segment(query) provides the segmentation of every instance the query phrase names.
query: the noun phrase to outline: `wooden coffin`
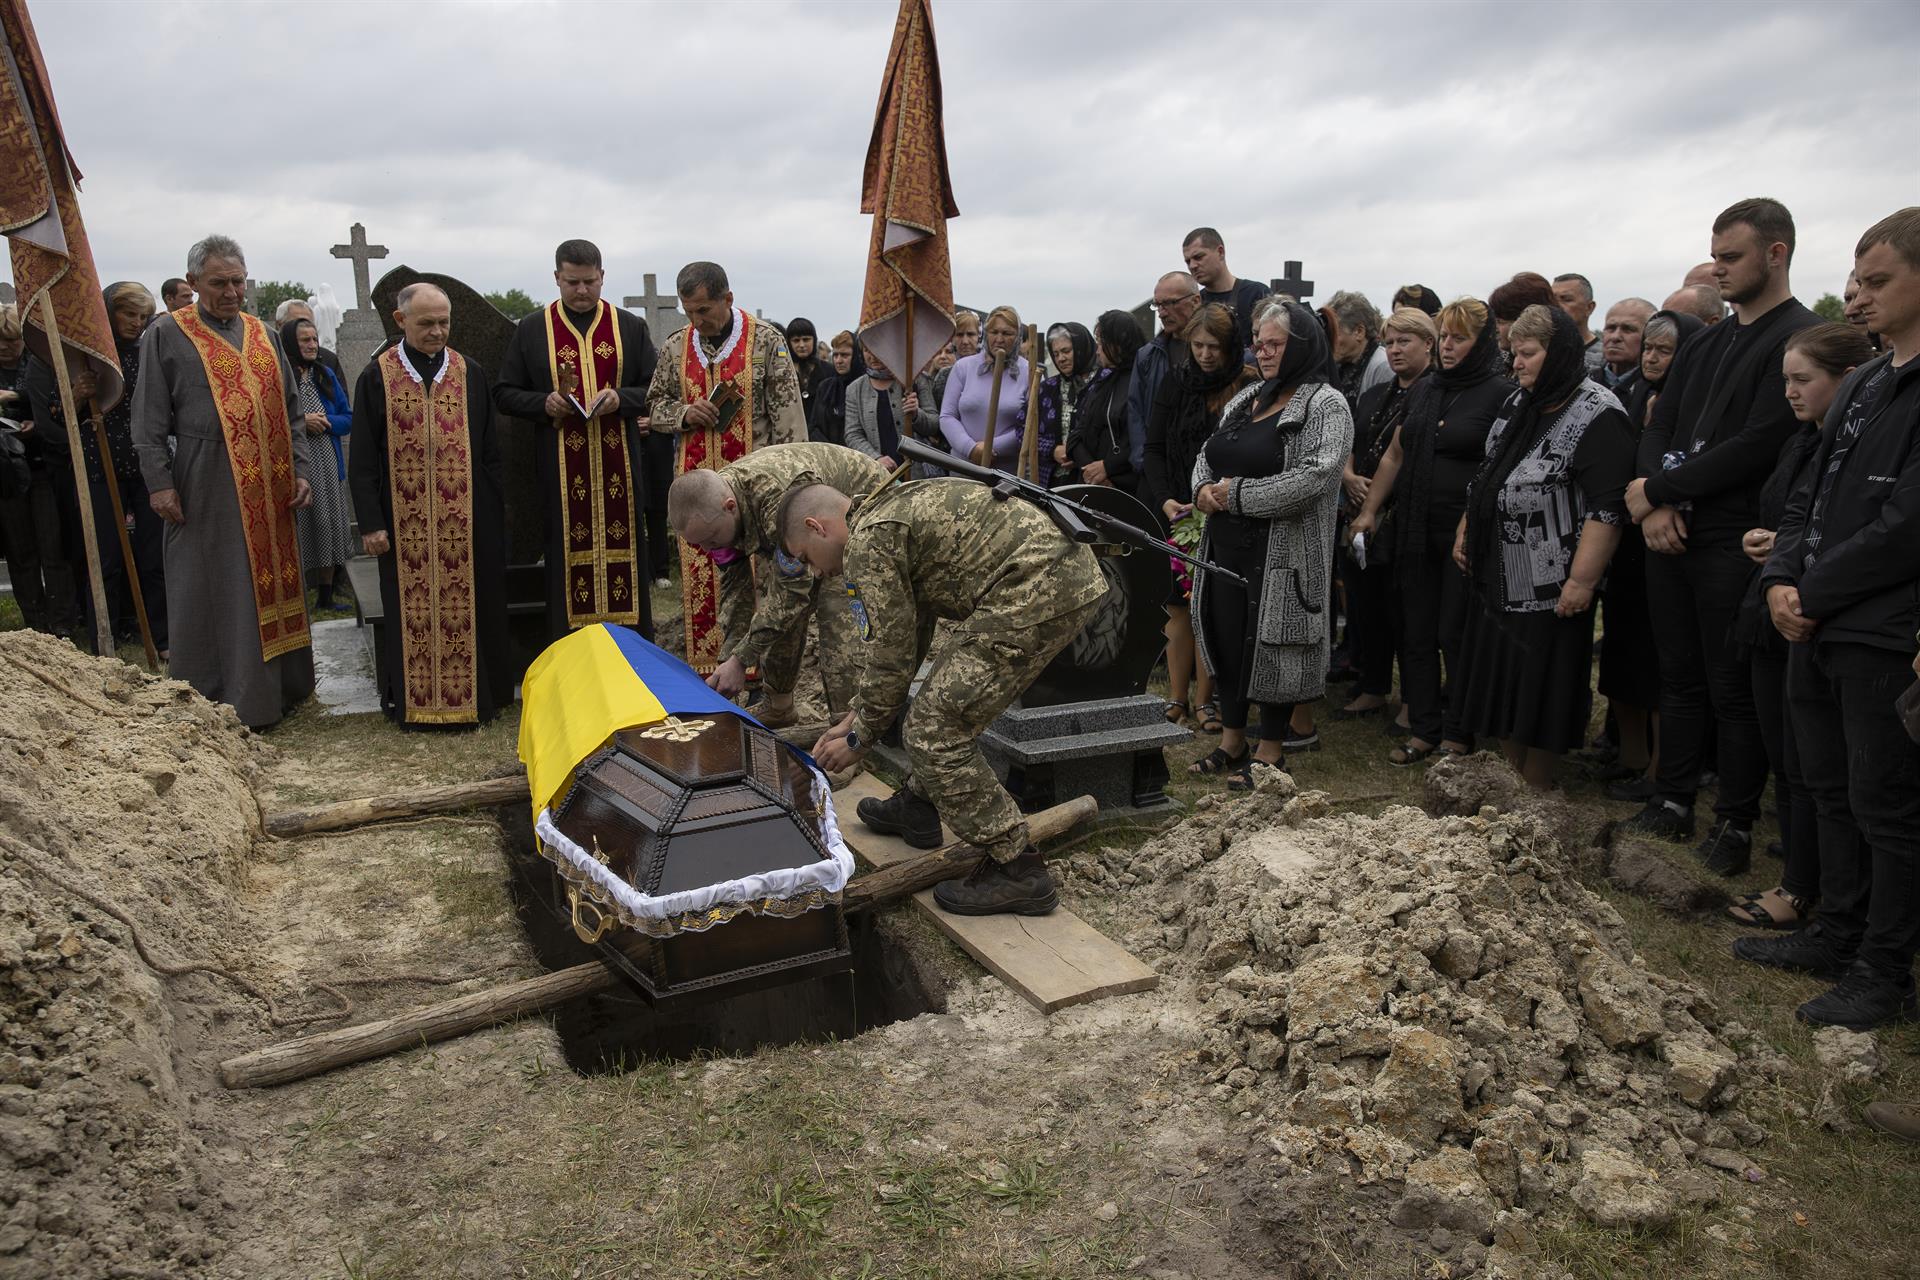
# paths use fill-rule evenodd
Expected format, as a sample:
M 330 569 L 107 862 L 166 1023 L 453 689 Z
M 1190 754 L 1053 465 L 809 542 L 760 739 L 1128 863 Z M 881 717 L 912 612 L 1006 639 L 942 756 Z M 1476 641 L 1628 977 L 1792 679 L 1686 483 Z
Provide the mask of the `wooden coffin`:
M 624 730 L 577 768 L 574 782 L 553 812 L 553 827 L 627 885 L 652 900 L 682 901 L 720 892 L 718 900 L 660 918 L 639 916 L 571 861 L 545 848 L 562 883 L 555 902 L 582 939 L 597 946 L 653 1000 L 690 994 L 725 995 L 851 968 L 849 943 L 838 891 L 781 883 L 774 892 L 748 892 L 750 888 L 822 874 L 814 869 L 833 860 L 814 773 L 772 734 L 741 717 L 719 714 Z

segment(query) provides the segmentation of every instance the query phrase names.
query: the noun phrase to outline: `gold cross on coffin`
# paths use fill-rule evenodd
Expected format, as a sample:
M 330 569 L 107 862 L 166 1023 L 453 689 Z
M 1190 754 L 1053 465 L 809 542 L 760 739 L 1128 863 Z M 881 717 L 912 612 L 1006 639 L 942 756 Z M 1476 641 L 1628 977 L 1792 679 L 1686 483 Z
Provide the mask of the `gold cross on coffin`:
M 678 742 L 690 742 L 711 726 L 713 722 L 707 719 L 683 721 L 669 714 L 664 720 L 641 731 L 638 736 L 644 739 Z

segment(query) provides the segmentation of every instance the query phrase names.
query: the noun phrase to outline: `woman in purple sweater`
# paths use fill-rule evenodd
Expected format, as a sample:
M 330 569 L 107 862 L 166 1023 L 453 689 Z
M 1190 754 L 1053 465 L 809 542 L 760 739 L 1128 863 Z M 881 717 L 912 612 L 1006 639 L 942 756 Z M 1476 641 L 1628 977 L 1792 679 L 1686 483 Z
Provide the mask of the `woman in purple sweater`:
M 1021 331 L 1019 318 L 1013 307 L 1001 306 L 990 312 L 984 331 L 985 339 L 980 355 L 957 359 L 946 384 L 940 412 L 941 429 L 955 457 L 1010 470 L 1017 461 L 1027 409 L 1028 362 L 1015 353 Z M 992 366 L 996 353 L 1005 357 L 995 421 L 989 432 L 988 416 L 994 385 Z M 985 444 L 990 434 L 992 442 L 990 458 Z

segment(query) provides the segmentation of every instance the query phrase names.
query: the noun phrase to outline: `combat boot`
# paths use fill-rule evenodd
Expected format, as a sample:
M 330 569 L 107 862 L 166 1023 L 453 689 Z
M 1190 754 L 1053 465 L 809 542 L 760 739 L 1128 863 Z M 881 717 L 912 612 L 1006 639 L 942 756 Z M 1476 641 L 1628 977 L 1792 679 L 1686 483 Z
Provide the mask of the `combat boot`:
M 933 849 L 941 846 L 942 840 L 940 819 L 935 805 L 902 786 L 891 796 L 883 800 L 871 798 L 862 799 L 857 806 L 857 815 L 869 829 L 879 833 L 899 836 L 910 846 L 921 849 Z
M 1912 1143 L 1920 1143 L 1920 1103 L 1881 1099 L 1870 1104 L 1865 1110 L 1864 1117 L 1868 1124 L 1879 1131 Z
M 1057 907 L 1058 895 L 1050 873 L 1039 855 L 1029 851 L 1004 864 L 986 856 L 967 877 L 942 882 L 934 887 L 933 897 L 942 909 L 952 914 L 976 916 L 1009 913 L 1024 915 L 1045 915 Z

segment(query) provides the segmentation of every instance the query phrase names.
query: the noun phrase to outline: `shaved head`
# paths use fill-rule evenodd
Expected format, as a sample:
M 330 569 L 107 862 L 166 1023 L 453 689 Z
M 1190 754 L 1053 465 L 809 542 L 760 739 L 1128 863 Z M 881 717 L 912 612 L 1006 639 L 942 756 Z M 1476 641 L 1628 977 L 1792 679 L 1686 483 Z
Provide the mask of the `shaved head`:
M 709 518 L 720 513 L 726 501 L 733 497 L 731 487 L 717 470 L 699 468 L 684 473 L 673 481 L 668 493 L 668 522 L 676 533 L 683 533 L 689 521 L 698 518 Z

